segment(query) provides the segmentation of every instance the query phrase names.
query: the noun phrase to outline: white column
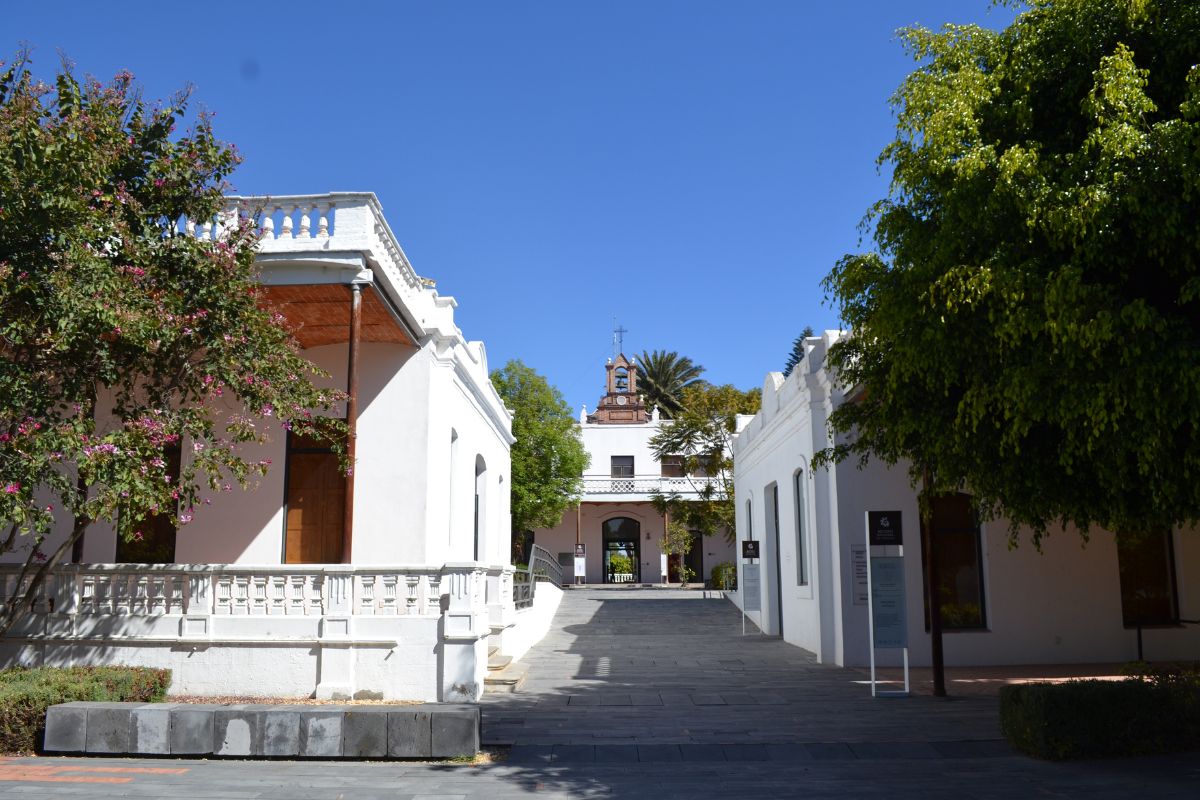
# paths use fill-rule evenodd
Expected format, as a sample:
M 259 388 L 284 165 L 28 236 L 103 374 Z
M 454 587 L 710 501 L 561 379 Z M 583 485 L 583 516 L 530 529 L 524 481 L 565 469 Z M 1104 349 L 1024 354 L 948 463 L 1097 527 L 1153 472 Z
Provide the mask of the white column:
M 481 698 L 487 666 L 487 638 L 491 630 L 484 595 L 485 570 L 477 563 L 447 563 L 442 570 L 441 590 L 449 597 L 441 618 L 442 656 L 440 698 L 441 702 L 475 702 Z

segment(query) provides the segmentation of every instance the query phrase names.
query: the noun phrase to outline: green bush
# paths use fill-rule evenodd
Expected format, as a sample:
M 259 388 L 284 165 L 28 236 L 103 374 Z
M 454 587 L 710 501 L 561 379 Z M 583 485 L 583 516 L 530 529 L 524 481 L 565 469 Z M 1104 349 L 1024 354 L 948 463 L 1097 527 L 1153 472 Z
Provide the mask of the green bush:
M 737 577 L 736 566 L 731 562 L 722 562 L 713 566 L 710 573 L 711 579 L 711 585 L 713 589 L 730 590 L 736 590 Z
M 135 667 L 84 667 L 62 668 L 41 667 L 0 669 L 0 753 L 25 753 L 40 749 L 44 732 L 46 711 L 49 706 L 72 701 L 113 701 L 158 702 L 164 698 L 170 682 L 170 670 Z
M 1200 680 L 1174 677 L 1150 680 L 1135 679 L 1119 681 L 1084 680 L 1058 684 L 1036 683 L 1002 687 L 1000 694 L 1000 721 L 1002 734 L 1017 750 L 1034 757 L 1050 760 L 1116 757 L 1153 754 L 1200 748 Z

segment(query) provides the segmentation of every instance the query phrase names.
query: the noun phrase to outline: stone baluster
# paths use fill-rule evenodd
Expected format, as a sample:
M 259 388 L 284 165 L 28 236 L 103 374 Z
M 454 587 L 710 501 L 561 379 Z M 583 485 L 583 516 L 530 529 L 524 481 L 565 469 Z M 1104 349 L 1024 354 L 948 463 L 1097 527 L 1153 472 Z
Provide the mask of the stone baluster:
M 421 603 L 420 592 L 422 580 L 421 576 L 408 574 L 404 576 L 406 588 L 405 604 L 404 613 L 407 615 L 417 615 L 421 613 L 420 601 Z
M 357 590 L 359 599 L 357 605 L 357 613 L 364 615 L 372 615 L 374 612 L 375 597 L 377 585 L 377 576 L 373 575 L 362 575 L 357 578 Z
M 283 214 L 280 238 L 287 239 L 294 238 L 293 225 L 293 215 L 298 211 L 298 207 L 295 207 L 290 211 L 283 209 Z
M 267 611 L 268 597 L 268 580 L 266 576 L 260 575 L 250 576 L 248 583 L 248 608 L 247 613 L 253 615 L 265 615 Z
M 198 239 L 205 241 L 211 240 L 211 221 L 203 220 L 198 224 L 199 232 Z
M 319 574 L 305 576 L 305 580 L 309 583 L 309 591 L 308 615 L 320 616 L 322 612 L 324 585 L 324 580 L 323 576 Z
M 196 236 L 196 225 L 194 220 L 190 217 L 185 219 L 184 226 L 184 231 L 187 236 L 193 238 Z
M 323 613 L 327 616 L 340 616 L 352 613 L 352 573 L 344 570 L 335 570 L 328 567 L 325 573 L 323 600 Z
M 319 238 L 328 238 L 330 223 L 329 218 L 333 213 L 334 204 L 330 204 L 326 210 L 322 211 L 318 209 L 319 214 L 317 236 Z
M 264 212 L 262 216 L 260 239 L 265 240 L 271 240 L 275 238 L 274 233 L 274 221 L 268 213 Z
M 288 577 L 288 582 L 290 586 L 287 613 L 297 615 L 304 615 L 306 612 L 306 591 L 308 587 L 308 583 L 307 576 L 294 574 Z
M 301 216 L 300 215 L 298 234 L 299 238 L 311 238 L 311 220 L 308 212 L 312 209 L 305 207 Z

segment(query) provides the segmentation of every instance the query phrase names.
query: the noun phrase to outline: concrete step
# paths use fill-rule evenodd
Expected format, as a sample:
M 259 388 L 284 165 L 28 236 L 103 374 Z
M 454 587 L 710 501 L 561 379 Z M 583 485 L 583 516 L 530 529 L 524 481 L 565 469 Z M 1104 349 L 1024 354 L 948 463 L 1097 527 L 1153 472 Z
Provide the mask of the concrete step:
M 488 663 L 488 668 L 489 672 L 495 672 L 505 669 L 512 661 L 511 656 L 504 655 L 496 653 L 497 654 L 489 654 Z
M 488 657 L 490 658 L 500 651 L 498 646 L 489 646 L 488 653 Z
M 491 672 L 485 677 L 484 688 L 485 693 L 512 693 L 518 691 L 526 679 L 528 666 L 519 662 L 509 664 L 502 670 Z

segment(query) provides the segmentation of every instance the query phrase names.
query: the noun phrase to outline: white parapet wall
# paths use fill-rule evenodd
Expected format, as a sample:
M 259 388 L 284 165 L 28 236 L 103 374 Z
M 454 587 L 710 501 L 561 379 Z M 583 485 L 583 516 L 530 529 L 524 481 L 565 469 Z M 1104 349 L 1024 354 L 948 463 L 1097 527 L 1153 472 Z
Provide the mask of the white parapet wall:
M 537 581 L 532 603 L 527 607 L 516 612 L 513 626 L 505 631 L 503 639 L 503 652 L 515 661 L 523 657 L 531 647 L 543 639 L 549 631 L 555 615 L 563 596 L 563 590 L 549 581 Z
M 506 597 L 496 591 L 511 586 L 511 567 L 489 568 L 469 562 L 438 567 L 412 566 L 87 565 L 62 567 L 50 573 L 29 610 L 0 644 L 0 666 L 116 664 L 169 668 L 172 672 L 171 694 L 281 696 L 463 702 L 477 700 L 482 693 L 491 620 L 514 616 L 510 588 Z M 0 603 L 16 602 L 21 595 L 17 568 L 0 568 Z M 489 587 L 488 572 L 500 574 Z

